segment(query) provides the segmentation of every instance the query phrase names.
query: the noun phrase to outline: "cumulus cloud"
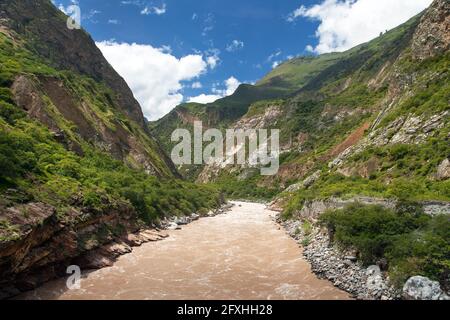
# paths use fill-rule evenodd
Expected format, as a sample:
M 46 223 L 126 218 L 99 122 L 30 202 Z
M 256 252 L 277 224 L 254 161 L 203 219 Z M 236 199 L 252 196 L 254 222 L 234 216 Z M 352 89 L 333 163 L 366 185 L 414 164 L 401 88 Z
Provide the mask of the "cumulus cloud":
M 213 102 L 224 97 L 232 95 L 237 89 L 241 83 L 241 82 L 233 76 L 223 82 L 224 88 L 217 88 L 217 85 L 213 86 L 212 94 L 203 94 L 193 97 L 188 98 L 188 102 L 204 103 L 204 104 Z
M 96 43 L 106 58 L 117 71 L 127 82 L 143 109 L 144 114 L 151 120 L 156 120 L 168 113 L 176 106 L 182 102 L 184 98 L 181 92 L 183 87 L 181 82 L 193 80 L 207 71 L 208 66 L 202 55 L 189 55 L 179 58 L 176 57 L 167 52 L 167 48 L 155 48 L 149 45 L 121 43 L 107 41 Z
M 320 54 L 329 52 L 344 51 L 362 43 L 366 42 L 377 37 L 380 33 L 393 28 L 405 22 L 409 19 L 423 10 L 431 4 L 432 0 L 359 0 L 325 0 L 321 3 L 308 7 L 302 6 L 295 10 L 288 16 L 287 20 L 292 22 L 301 17 L 321 21 L 316 33 L 319 43 L 316 47 L 309 45 L 305 50 L 315 52 Z
M 226 51 L 230 52 L 234 52 L 244 48 L 244 42 L 239 40 L 234 40 L 229 44 L 227 45 L 226 50 Z
M 210 69 L 214 69 L 219 65 L 220 61 L 220 50 L 216 48 L 212 48 L 205 51 L 204 54 L 206 57 L 206 61 Z
M 208 66 L 212 69 L 215 69 L 217 65 L 220 60 L 219 57 L 214 55 L 214 56 L 207 57 L 207 62 Z

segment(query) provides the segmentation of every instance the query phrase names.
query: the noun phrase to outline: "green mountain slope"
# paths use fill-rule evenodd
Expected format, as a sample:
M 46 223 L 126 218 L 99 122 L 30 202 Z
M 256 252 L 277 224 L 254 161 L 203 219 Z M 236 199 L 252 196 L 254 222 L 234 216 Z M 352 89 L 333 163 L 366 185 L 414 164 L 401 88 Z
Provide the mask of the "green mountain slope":
M 281 132 L 282 155 L 280 172 L 272 177 L 260 177 L 256 168 L 234 166 L 222 168 L 214 166 L 182 168 L 200 182 L 215 182 L 235 198 L 270 198 L 290 186 L 319 175 L 318 189 L 306 197 L 313 198 L 360 194 L 381 197 L 404 197 L 404 179 L 409 179 L 414 186 L 407 197 L 411 200 L 449 200 L 448 179 L 435 179 L 440 166 L 450 154 L 448 139 L 448 59 L 448 2 L 436 1 L 429 9 L 396 28 L 371 41 L 344 52 L 294 59 L 282 64 L 250 89 L 263 88 L 268 92 L 281 93 L 275 100 L 263 95 L 256 101 L 242 99 L 240 104 L 247 113 L 233 121 L 229 115 L 209 117 L 221 102 L 221 112 L 226 113 L 228 105 L 232 111 L 234 103 L 226 104 L 226 98 L 211 105 L 190 104 L 178 107 L 170 114 L 153 125 L 153 132 L 159 136 L 168 150 L 172 147 L 169 141 L 172 130 L 178 127 L 191 128 L 192 121 L 197 119 L 218 127 L 252 128 L 278 128 Z M 238 99 L 239 93 L 227 99 Z M 426 30 L 433 30 L 433 38 Z M 411 132 L 417 134 L 419 138 L 413 138 Z M 298 200 L 300 208 L 304 200 Z

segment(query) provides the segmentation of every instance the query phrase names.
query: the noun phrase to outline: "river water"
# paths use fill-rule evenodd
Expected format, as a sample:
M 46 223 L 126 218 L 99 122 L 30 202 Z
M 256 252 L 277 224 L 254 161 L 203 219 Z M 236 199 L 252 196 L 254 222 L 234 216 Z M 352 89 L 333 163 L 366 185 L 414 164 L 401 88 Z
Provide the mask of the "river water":
M 275 213 L 265 209 L 265 205 L 250 203 L 237 203 L 232 211 L 225 215 L 201 219 L 186 226 L 182 230 L 170 231 L 170 237 L 163 241 L 148 243 L 134 249 L 132 253 L 123 256 L 111 267 L 83 274 L 80 290 L 66 290 L 65 279 L 56 280 L 20 297 L 24 299 L 63 299 L 67 300 L 80 299 L 84 300 L 95 299 L 178 299 L 182 300 L 201 299 L 247 299 L 349 299 L 348 294 L 335 288 L 328 281 L 319 279 L 312 273 L 309 265 L 302 256 L 302 250 L 273 220 Z

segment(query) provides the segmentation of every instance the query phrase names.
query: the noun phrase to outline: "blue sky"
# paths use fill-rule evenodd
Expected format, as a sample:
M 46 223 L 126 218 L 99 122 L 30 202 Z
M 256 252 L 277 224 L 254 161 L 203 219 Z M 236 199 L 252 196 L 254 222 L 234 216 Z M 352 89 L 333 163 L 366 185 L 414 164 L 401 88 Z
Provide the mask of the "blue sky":
M 315 54 L 333 51 L 341 51 L 371 39 L 381 31 L 394 27 L 427 7 L 432 0 L 271 0 L 109 0 L 54 0 L 55 4 L 69 14 L 68 5 L 75 4 L 81 8 L 81 24 L 92 36 L 110 62 L 129 84 L 148 118 L 155 121 L 181 102 L 189 101 L 208 102 L 232 93 L 239 83 L 252 83 L 261 78 L 280 62 L 298 55 Z

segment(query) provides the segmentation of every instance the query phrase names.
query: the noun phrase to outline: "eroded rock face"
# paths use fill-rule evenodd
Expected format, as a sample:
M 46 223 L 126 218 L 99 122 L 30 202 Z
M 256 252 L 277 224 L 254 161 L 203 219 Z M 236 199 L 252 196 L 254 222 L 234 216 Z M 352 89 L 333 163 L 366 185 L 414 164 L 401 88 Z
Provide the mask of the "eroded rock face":
M 421 22 L 413 38 L 412 45 L 412 52 L 415 59 L 423 60 L 441 54 L 450 49 L 450 2 L 447 0 L 435 0 L 422 18 Z
M 400 117 L 391 122 L 386 127 L 374 129 L 369 135 L 356 144 L 346 149 L 331 161 L 328 165 L 329 169 L 336 168 L 344 175 L 357 173 L 363 176 L 370 174 L 370 168 L 351 168 L 351 170 L 345 167 L 346 162 L 350 157 L 359 153 L 371 146 L 382 146 L 398 144 L 421 144 L 431 137 L 435 136 L 441 129 L 445 127 L 448 121 L 449 111 L 445 111 L 438 114 L 427 116 L 418 116 L 410 115 L 407 117 Z
M 238 121 L 234 127 L 236 129 L 265 129 L 269 127 L 281 116 L 282 112 L 280 106 L 276 105 L 272 105 L 267 108 L 264 113 L 251 117 L 245 117 Z
M 70 265 L 75 259 L 79 259 L 77 264 L 84 268 L 100 267 L 110 264 L 112 259 L 119 253 L 127 251 L 127 247 L 113 246 L 103 249 L 104 255 L 99 255 L 91 253 L 82 259 L 84 254 L 101 247 L 105 244 L 110 242 L 117 236 L 114 230 L 123 230 L 122 232 L 133 232 L 140 227 L 134 222 L 138 220 L 133 210 L 125 204 L 121 206 L 111 207 L 102 212 L 94 212 L 72 209 L 67 212 L 63 218 L 57 215 L 56 209 L 49 205 L 41 203 L 30 203 L 7 208 L 0 208 L 0 221 L 8 228 L 2 228 L 0 236 L 0 297 L 7 296 L 10 289 L 5 290 L 6 287 L 13 285 L 20 289 L 28 290 L 65 272 L 64 266 Z
M 447 159 L 444 159 L 437 169 L 436 178 L 439 180 L 445 180 L 449 178 L 450 178 L 450 161 L 447 157 Z
M 405 284 L 403 288 L 403 298 L 409 300 L 448 300 L 450 299 L 441 288 L 439 282 L 431 280 L 425 277 L 421 276 L 414 276 L 408 280 Z

